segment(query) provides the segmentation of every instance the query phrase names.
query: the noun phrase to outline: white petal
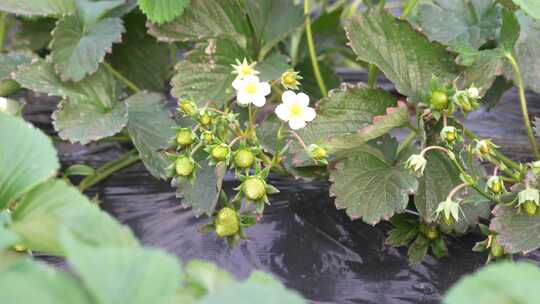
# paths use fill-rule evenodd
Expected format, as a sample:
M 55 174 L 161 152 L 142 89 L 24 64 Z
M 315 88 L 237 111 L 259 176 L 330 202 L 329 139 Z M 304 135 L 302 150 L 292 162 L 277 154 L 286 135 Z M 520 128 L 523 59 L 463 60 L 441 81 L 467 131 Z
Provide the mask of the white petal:
M 296 94 L 292 91 L 288 90 L 283 93 L 282 98 L 283 103 L 286 105 L 292 104 L 296 99 Z
M 276 107 L 275 112 L 278 117 L 279 118 L 284 121 L 288 121 L 290 117 L 290 115 L 288 107 L 284 104 L 281 104 Z
M 270 85 L 266 82 L 261 82 L 259 85 L 259 89 L 258 87 L 259 92 L 265 96 L 269 95 L 271 93 L 271 89 Z
M 316 113 L 314 109 L 310 107 L 306 107 L 303 112 L 301 118 L 306 121 L 311 121 L 315 119 L 316 115 Z
M 297 96 L 296 96 L 299 103 L 300 104 L 304 107 L 308 107 L 309 105 L 309 96 L 304 93 L 298 93 Z
M 237 100 L 238 104 L 244 106 L 249 105 L 252 101 L 252 96 L 244 92 L 239 92 L 237 96 Z
M 289 125 L 291 129 L 296 130 L 300 129 L 306 126 L 306 124 L 304 120 L 300 119 L 292 119 L 289 121 Z
M 258 107 L 263 107 L 265 105 L 266 101 L 266 100 L 265 96 L 261 94 L 257 94 L 257 95 L 252 96 L 252 101 L 253 105 L 257 106 Z
M 238 91 L 241 91 L 242 89 L 245 85 L 245 81 L 241 78 L 236 78 L 232 83 L 233 88 Z
M 250 76 L 247 76 L 243 78 L 246 83 L 253 82 L 258 83 L 260 82 L 259 77 L 252 75 L 248 75 Z

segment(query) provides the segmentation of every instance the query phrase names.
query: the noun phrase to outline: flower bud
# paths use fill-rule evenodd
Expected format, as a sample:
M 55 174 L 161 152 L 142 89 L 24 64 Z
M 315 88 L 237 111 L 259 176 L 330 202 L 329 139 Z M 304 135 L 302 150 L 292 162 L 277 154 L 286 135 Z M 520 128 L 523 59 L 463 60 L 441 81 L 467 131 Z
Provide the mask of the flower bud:
M 532 163 L 531 164 L 531 168 L 533 172 L 537 177 L 540 176 L 540 161 L 536 161 Z
M 497 258 L 501 257 L 505 254 L 504 249 L 502 246 L 497 243 L 496 238 L 497 237 L 493 237 L 493 238 L 490 245 L 490 255 L 495 258 Z
M 474 99 L 478 99 L 479 97 L 479 89 L 473 86 L 472 86 L 466 91 L 469 97 Z
M 177 133 L 176 140 L 179 145 L 183 147 L 190 146 L 193 142 L 195 138 L 194 134 L 190 128 L 183 128 L 177 131 Z
M 493 194 L 495 195 L 499 195 L 506 191 L 504 184 L 504 182 L 501 176 L 491 176 L 487 181 L 486 186 L 487 190 Z
M 193 101 L 186 99 L 185 99 L 179 102 L 179 109 L 185 114 L 189 116 L 190 116 L 194 115 L 197 111 L 197 107 L 195 103 Z
M 214 222 L 216 234 L 220 237 L 225 237 L 232 236 L 238 233 L 240 226 L 238 216 L 236 210 L 229 207 L 225 207 L 219 211 Z
M 262 199 L 266 194 L 266 182 L 261 178 L 257 176 L 251 176 L 243 182 L 242 189 L 245 195 L 249 200 L 256 201 Z
M 321 161 L 326 159 L 327 157 L 327 150 L 320 146 L 316 144 L 312 144 L 308 147 L 309 155 L 312 159 L 313 159 L 317 161 Z
M 175 163 L 175 167 L 177 175 L 184 177 L 186 177 L 190 176 L 193 172 L 195 168 L 195 164 L 193 160 L 188 157 L 187 155 L 181 155 L 176 159 Z
M 459 203 L 454 201 L 450 198 L 447 198 L 446 200 L 442 202 L 437 206 L 436 213 L 438 217 L 442 216 L 445 223 L 445 224 L 450 225 L 454 223 L 455 222 L 459 221 L 459 217 L 460 207 Z
M 302 78 L 299 74 L 299 72 L 297 72 L 291 69 L 290 69 L 281 75 L 281 84 L 287 89 L 298 90 L 300 84 L 299 82 Z
M 422 154 L 414 154 L 409 157 L 409 158 L 405 163 L 405 168 L 410 170 L 418 176 L 422 176 L 424 172 L 427 161 Z
M 224 143 L 213 146 L 210 153 L 212 158 L 217 162 L 225 160 L 229 156 L 230 152 L 230 147 Z
M 431 108 L 437 111 L 442 111 L 448 108 L 449 104 L 449 100 L 447 95 L 443 92 L 439 91 L 435 91 L 433 92 L 432 92 L 429 98 L 429 101 Z
M 240 149 L 235 153 L 234 160 L 236 167 L 243 169 L 248 168 L 252 166 L 255 160 L 255 156 L 253 152 L 251 150 L 247 149 Z
M 441 130 L 440 135 L 441 139 L 447 144 L 451 146 L 455 144 L 459 139 L 459 135 L 456 128 L 452 126 L 446 126 Z

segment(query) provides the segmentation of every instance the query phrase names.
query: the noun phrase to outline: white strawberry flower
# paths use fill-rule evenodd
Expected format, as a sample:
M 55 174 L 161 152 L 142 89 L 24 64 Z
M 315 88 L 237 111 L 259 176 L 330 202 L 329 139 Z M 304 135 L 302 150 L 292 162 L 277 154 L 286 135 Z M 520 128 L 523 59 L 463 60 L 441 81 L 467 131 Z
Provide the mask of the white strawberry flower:
M 283 93 L 282 98 L 282 104 L 278 105 L 275 110 L 276 115 L 282 120 L 289 123 L 290 128 L 294 130 L 300 129 L 306 126 L 306 122 L 314 120 L 316 116 L 316 112 L 313 108 L 309 107 L 309 96 L 303 93 L 299 93 L 297 94 L 292 91 L 288 90 Z
M 0 112 L 7 112 L 8 102 L 8 100 L 6 98 L 0 97 Z
M 234 80 L 232 84 L 233 88 L 237 91 L 237 102 L 239 105 L 246 106 L 252 104 L 258 107 L 264 106 L 266 102 L 266 96 L 271 93 L 271 88 L 269 83 L 260 81 L 259 77 L 255 76 L 247 76 L 243 78 L 238 78 Z
M 256 64 L 256 62 L 248 63 L 247 59 L 245 57 L 241 63 L 237 58 L 236 61 L 236 65 L 233 64 L 231 65 L 234 69 L 233 74 L 237 74 L 237 79 L 239 78 L 243 78 L 249 76 L 255 76 L 259 74 L 260 73 L 253 68 Z

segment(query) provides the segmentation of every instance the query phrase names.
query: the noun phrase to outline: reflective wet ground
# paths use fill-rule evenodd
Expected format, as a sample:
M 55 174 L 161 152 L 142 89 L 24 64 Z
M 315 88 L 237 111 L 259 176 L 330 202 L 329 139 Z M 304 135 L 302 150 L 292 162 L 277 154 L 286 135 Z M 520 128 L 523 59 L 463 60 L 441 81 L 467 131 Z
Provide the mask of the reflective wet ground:
M 412 267 L 408 265 L 405 249 L 394 249 L 383 244 L 388 225 L 383 224 L 373 227 L 357 221 L 352 223 L 342 212 L 336 210 L 328 196 L 327 183 L 309 183 L 287 180 L 272 181 L 282 192 L 271 197 L 272 204 L 265 212 L 265 216 L 259 224 L 247 231 L 249 240 L 232 249 L 212 234 L 200 234 L 197 230 L 203 224 L 207 222 L 207 218 L 194 218 L 189 209 L 184 209 L 175 198 L 173 191 L 166 182 L 157 181 L 147 174 L 142 166 L 137 165 L 115 175 L 91 190 L 89 196 L 98 195 L 104 209 L 121 221 L 131 227 L 144 244 L 163 248 L 184 261 L 195 258 L 213 261 L 239 277 L 245 277 L 254 269 L 269 271 L 278 277 L 288 286 L 299 291 L 314 303 L 439 303 L 441 294 L 459 278 L 483 265 L 485 257 L 470 250 L 480 236 L 472 234 L 450 242 L 450 257 L 438 261 L 430 257 L 420 265 Z M 505 96 L 503 104 L 492 112 L 479 111 L 470 117 L 470 127 L 480 135 L 488 136 L 517 158 L 527 158 L 527 137 L 522 127 L 517 97 L 514 91 Z M 60 143 L 58 147 L 64 164 L 85 163 L 97 166 L 125 152 L 127 148 L 117 144 L 92 145 L 87 148 Z M 38 102 L 32 102 L 25 115 L 44 129 L 51 131 L 47 114 L 52 103 L 40 97 Z M 540 99 L 531 96 L 532 115 L 539 114 Z M 531 253 L 529 258 L 540 262 L 540 252 Z M 225 188 L 231 190 L 234 184 L 228 180 Z

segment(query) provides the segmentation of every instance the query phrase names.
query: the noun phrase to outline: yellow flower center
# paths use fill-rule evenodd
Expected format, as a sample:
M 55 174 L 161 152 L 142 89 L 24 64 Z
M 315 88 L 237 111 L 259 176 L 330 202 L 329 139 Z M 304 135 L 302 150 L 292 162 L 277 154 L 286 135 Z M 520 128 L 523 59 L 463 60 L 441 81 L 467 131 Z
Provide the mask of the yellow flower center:
M 296 79 L 293 75 L 289 74 L 284 77 L 284 83 L 287 85 L 295 85 L 296 83 Z
M 300 105 L 296 103 L 291 106 L 289 110 L 290 110 L 291 117 L 292 116 L 297 116 L 295 117 L 301 116 L 301 115 L 303 111 L 303 107 Z
M 253 71 L 251 67 L 249 66 L 242 66 L 240 72 L 242 76 L 248 76 L 254 73 L 253 72 Z
M 255 83 L 251 82 L 246 85 L 245 90 L 248 94 L 255 94 L 257 91 L 257 85 Z

